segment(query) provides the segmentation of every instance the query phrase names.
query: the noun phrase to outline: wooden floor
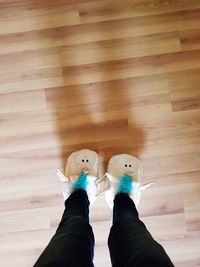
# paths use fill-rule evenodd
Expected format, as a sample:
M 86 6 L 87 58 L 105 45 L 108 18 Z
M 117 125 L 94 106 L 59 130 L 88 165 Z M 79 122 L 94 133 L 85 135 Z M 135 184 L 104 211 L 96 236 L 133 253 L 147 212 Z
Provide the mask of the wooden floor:
M 127 152 L 140 158 L 144 168 L 143 182 L 157 180 L 156 184 L 144 192 L 139 208 L 141 217 L 154 237 L 162 244 L 170 256 L 176 267 L 195 267 L 200 265 L 200 0 L 112 0 L 56 0 L 0 0 L 0 192 L 0 267 L 28 267 L 32 266 L 54 233 L 63 210 L 63 204 L 60 185 L 55 174 L 56 168 L 64 168 L 68 154 L 76 149 L 88 147 L 99 152 L 102 160 L 101 174 L 105 169 L 108 159 L 116 153 Z M 96 236 L 95 267 L 110 267 L 110 260 L 106 243 L 111 223 L 111 215 L 102 194 L 91 209 L 91 221 Z

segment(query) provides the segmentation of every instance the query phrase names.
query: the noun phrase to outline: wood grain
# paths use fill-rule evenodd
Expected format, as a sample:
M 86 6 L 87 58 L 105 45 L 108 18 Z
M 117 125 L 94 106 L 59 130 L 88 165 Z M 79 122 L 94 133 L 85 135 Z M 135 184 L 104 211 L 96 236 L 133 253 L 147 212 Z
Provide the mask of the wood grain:
M 144 193 L 139 206 L 140 216 L 153 236 L 163 245 L 176 267 L 196 267 L 200 265 L 200 135 L 200 0 L 194 0 L 123 0 L 65 0 L 51 1 L 28 0 L 1 0 L 0 5 L 0 169 L 0 265 L 6 267 L 25 267 L 32 266 L 54 233 L 59 222 L 64 207 L 59 182 L 55 174 L 57 168 L 64 169 L 68 155 L 75 150 L 86 147 L 96 150 L 101 157 L 100 176 L 105 172 L 109 158 L 118 153 L 130 153 L 140 158 L 144 169 L 143 182 L 156 181 L 156 183 Z M 112 214 L 106 204 L 102 193 L 91 208 L 90 217 L 96 238 L 95 259 L 95 267 L 111 267 L 107 245 L 107 238 L 110 228 Z

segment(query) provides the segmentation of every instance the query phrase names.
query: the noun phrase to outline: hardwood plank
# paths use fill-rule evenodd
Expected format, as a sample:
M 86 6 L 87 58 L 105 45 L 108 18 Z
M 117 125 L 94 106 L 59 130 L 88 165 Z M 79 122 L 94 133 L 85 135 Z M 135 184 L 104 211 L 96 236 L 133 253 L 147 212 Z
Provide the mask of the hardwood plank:
M 180 39 L 181 47 L 183 51 L 194 50 L 199 49 L 200 47 L 200 29 L 194 29 L 196 30 L 191 30 L 181 31 L 179 34 Z
M 25 72 L 43 69 L 48 69 L 50 65 L 56 68 L 60 66 L 60 58 L 57 50 L 47 49 L 48 50 L 40 49 L 42 50 L 27 51 L 20 53 L 21 52 L 2 55 L 0 57 L 0 69 L 2 77 L 1 80 L 2 80 L 5 74 L 5 77 L 10 77 L 13 72 L 15 76 L 20 73 Z M 9 71 L 11 67 L 11 65 L 13 70 Z
M 193 183 L 189 186 L 183 189 L 184 194 L 183 198 L 184 200 L 184 204 L 186 220 L 187 228 L 188 231 L 199 231 L 200 229 L 200 223 L 199 216 L 196 214 L 199 214 L 200 210 L 200 194 L 199 196 L 200 188 L 200 184 L 197 179 L 196 183 Z
M 73 145 L 83 145 L 86 143 L 93 142 L 101 144 L 101 142 L 105 141 L 118 140 L 124 140 L 127 136 L 127 131 L 123 130 L 126 129 L 128 124 L 127 119 L 120 119 L 122 120 L 109 121 L 105 123 L 102 123 L 95 127 L 93 124 L 72 129 L 68 129 L 68 126 L 65 125 L 65 129 L 60 129 L 57 133 L 62 141 L 62 146 Z M 20 135 L 17 139 L 12 137 L 16 135 L 13 132 L 12 135 L 3 137 L 4 142 L 2 144 L 0 153 L 7 153 L 13 151 L 19 151 L 34 150 L 40 148 L 46 148 L 55 147 L 59 144 L 59 140 L 57 136 L 54 132 L 50 130 L 49 132 L 44 129 L 43 135 L 42 133 L 42 129 L 37 128 L 35 133 L 33 131 L 32 136 L 27 132 Z M 115 135 L 113 130 L 115 129 Z M 32 139 L 34 135 L 34 140 Z
M 3 12 L 0 17 L 0 23 L 1 25 L 0 34 L 4 34 L 20 32 L 50 28 L 63 26 L 68 25 L 74 25 L 79 23 L 79 14 L 77 10 L 67 11 L 63 10 L 63 8 L 58 11 L 57 12 L 53 10 L 49 11 L 48 10 L 40 12 L 36 9 L 37 10 L 27 8 L 24 11 L 20 9 L 17 13 L 15 8 L 13 12 L 13 10 L 8 10 L 8 9 Z M 3 8 L 1 12 L 2 13 Z
M 40 90 L 45 88 L 49 88 L 57 86 L 63 86 L 64 84 L 62 73 L 62 69 L 58 67 L 59 68 L 48 68 L 42 69 L 28 70 L 24 70 L 21 72 L 4 73 L 4 75 L 0 77 L 1 94 L 2 93 L 9 93 L 33 90 Z
M 200 108 L 200 89 L 194 89 L 190 87 L 184 90 L 175 90 L 171 93 L 171 97 L 172 101 L 173 111 L 179 111 L 187 109 L 189 110 L 193 109 L 197 109 Z
M 145 40 L 145 35 L 164 34 L 170 33 L 175 34 L 175 31 L 183 31 L 193 29 L 197 31 L 198 22 L 194 21 L 194 16 L 198 16 L 198 12 L 190 11 L 192 13 L 185 13 L 181 12 L 173 14 L 166 14 L 163 19 L 163 15 L 155 18 L 151 16 L 142 18 L 109 21 L 103 23 L 89 23 L 72 26 L 66 26 L 54 28 L 50 27 L 43 30 L 35 30 L 17 33 L 0 34 L 1 48 L 0 54 L 5 53 L 42 48 L 47 47 L 53 47 L 63 45 L 81 44 L 91 42 L 123 38 L 135 37 L 139 36 Z M 186 20 L 188 24 L 184 23 Z
M 39 254 L 41 254 L 42 250 L 43 249 L 29 250 L 25 248 L 22 250 L 4 252 L 0 252 L 0 258 L 1 256 L 0 264 L 1 262 L 2 266 L 9 267 L 10 265 L 10 263 L 13 267 L 22 266 L 33 266 L 35 263 Z M 11 256 L 12 254 L 12 258 Z
M 152 188 L 148 190 L 147 188 L 146 192 L 145 192 L 140 204 L 140 216 L 144 217 L 151 216 L 163 215 L 172 214 L 178 214 L 184 213 L 184 207 L 180 188 L 171 186 L 160 186 L 159 179 L 156 184 L 152 186 Z M 156 198 L 153 197 L 156 195 Z
M 200 8 L 200 4 L 199 1 L 193 0 L 189 2 L 187 0 L 177 1 L 161 1 L 159 2 L 155 0 L 147 1 L 134 1 L 127 0 L 123 1 L 115 1 L 111 0 L 105 2 L 104 6 L 100 7 L 97 5 L 84 7 L 80 8 L 80 19 L 81 23 L 95 22 L 98 21 L 115 20 L 124 18 L 137 17 L 151 15 L 171 13 L 175 12 L 180 11 L 190 10 Z
M 200 50 L 196 50 L 198 51 L 180 52 L 167 54 L 154 56 L 150 56 L 135 58 L 131 58 L 123 60 L 113 61 L 98 63 L 88 64 L 76 66 L 64 67 L 64 76 L 66 85 L 72 85 L 103 81 L 126 78 L 146 76 L 154 74 L 162 74 L 168 72 L 187 70 L 199 68 L 199 64 Z
M 145 176 L 150 177 L 148 180 L 158 178 L 167 175 L 169 178 L 169 174 L 173 175 L 177 173 L 182 173 L 183 177 L 187 175 L 187 171 L 190 172 L 199 172 L 198 160 L 199 150 L 199 144 L 197 142 L 190 144 L 185 144 L 176 148 L 173 143 L 168 145 L 148 146 L 142 150 L 140 155 L 143 164 Z M 131 151 L 130 144 L 129 143 L 129 148 Z M 154 171 L 154 170 L 156 170 L 156 175 Z M 184 164 L 181 163 L 184 161 Z
M 199 76 L 199 69 L 196 70 L 192 72 L 191 71 L 180 73 L 176 73 L 176 75 L 171 75 L 170 79 L 171 89 L 171 94 L 172 110 L 174 111 L 178 111 L 196 109 L 200 107 L 200 91 L 198 87 L 200 79 Z M 186 79 L 185 75 L 188 75 L 188 78 Z
M 186 233 L 186 226 L 184 220 L 184 215 L 183 213 L 181 214 L 182 213 L 174 215 L 175 214 L 170 215 L 166 215 L 141 218 L 141 219 L 145 224 L 149 230 L 156 239 L 157 236 L 158 231 L 159 233 L 159 237 L 166 236 L 169 238 L 175 234 L 182 234 Z
M 153 34 L 162 33 L 167 33 L 176 31 L 198 29 L 199 27 L 199 18 L 200 14 L 198 9 L 185 12 L 180 11 L 180 12 L 151 16 L 147 16 L 134 18 L 120 19 L 112 21 L 103 21 L 102 23 L 98 22 L 82 24 L 60 29 L 60 35 L 62 31 L 63 40 L 66 45 L 72 44 L 85 43 L 95 41 L 113 39 L 119 38 L 119 36 L 122 38 L 128 37 L 149 35 Z
M 198 251 L 199 251 L 200 244 L 199 239 L 199 235 L 200 234 L 196 233 L 196 236 L 191 235 L 191 236 L 185 235 L 187 236 L 184 235 L 173 240 L 170 240 L 161 242 L 161 243 L 167 250 L 176 266 L 198 266 L 199 260 L 199 256 L 197 252 Z M 179 245 L 181 242 L 181 246 Z
M 167 35 L 157 35 L 137 37 L 138 38 L 132 37 L 126 38 L 106 41 L 102 41 L 91 43 L 67 46 L 62 48 L 61 50 L 62 64 L 65 66 L 72 66 L 93 63 L 124 59 L 149 55 L 154 55 L 167 53 L 171 53 L 181 51 L 180 42 L 178 38 L 175 34 L 169 34 Z
M 45 10 L 46 9 L 52 9 L 59 7 L 57 6 L 61 6 L 65 5 L 66 7 L 66 0 L 59 0 L 55 3 L 56 2 L 49 2 L 49 0 L 45 0 L 41 2 L 40 0 L 31 0 L 27 2 L 26 0 L 2 0 L 1 3 L 0 8 L 4 10 L 6 8 L 10 9 L 11 8 L 22 8 L 25 6 L 26 8 L 26 5 L 31 8 L 36 7 L 38 7 Z M 76 4 L 74 5 L 81 3 L 88 2 L 88 0 L 67 0 L 67 5 Z
M 55 232 L 55 229 L 36 229 L 34 230 L 30 230 L 19 232 L 6 233 L 2 233 L 0 236 L 0 248 L 1 252 L 7 252 L 11 251 L 12 252 L 20 250 L 23 250 L 24 248 L 35 249 L 42 249 L 51 238 Z M 41 240 L 41 236 L 42 234 L 43 238 Z
M 108 112 L 108 117 L 110 111 L 117 110 L 125 110 L 128 117 L 128 108 L 135 104 L 136 107 L 141 106 L 149 105 L 153 105 L 157 103 L 169 103 L 170 101 L 168 85 L 165 80 L 161 81 L 153 81 L 154 77 L 146 77 L 145 79 L 141 78 L 131 79 L 126 81 L 111 81 L 103 83 L 87 84 L 83 84 L 75 86 L 67 86 L 58 88 L 51 88 L 46 90 L 47 99 L 47 103 L 48 107 L 55 107 L 65 112 L 65 116 L 69 115 L 68 111 L 73 111 L 73 115 L 80 115 L 86 113 L 92 112 L 94 116 L 98 113 L 102 114 L 102 121 L 104 117 L 102 113 Z M 141 83 L 149 87 L 149 91 L 143 90 L 141 88 Z M 161 87 L 158 93 L 154 87 L 158 83 Z M 79 106 L 79 110 L 74 110 L 77 103 Z M 60 91 L 58 93 L 57 89 Z
M 4 213 L 0 213 L 0 222 L 1 228 L 0 233 L 12 232 L 38 229 L 42 229 L 49 228 L 50 226 L 49 219 L 44 216 L 40 214 L 36 211 L 37 212 L 30 212 L 32 213 L 25 212 L 19 213 L 15 212 L 8 214 Z M 4 227 L 6 224 L 6 228 Z
M 46 98 L 44 89 L 39 91 L 19 92 L 18 93 L 2 94 L 0 96 L 0 114 L 4 113 L 23 112 L 21 111 L 27 112 L 33 110 L 39 110 L 46 109 Z

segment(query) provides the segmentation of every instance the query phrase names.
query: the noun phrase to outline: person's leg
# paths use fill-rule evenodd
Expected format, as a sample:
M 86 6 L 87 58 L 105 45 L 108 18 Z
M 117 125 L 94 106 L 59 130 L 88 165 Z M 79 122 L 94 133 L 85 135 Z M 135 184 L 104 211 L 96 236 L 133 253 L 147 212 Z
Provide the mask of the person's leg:
M 174 266 L 165 251 L 162 246 L 153 239 L 151 235 L 146 228 L 143 222 L 139 220 L 138 213 L 134 203 L 132 199 L 125 193 L 118 193 L 115 197 L 114 201 L 113 218 L 113 223 L 108 240 L 108 245 L 109 247 L 112 265 L 114 267 L 172 267 Z
M 48 245 L 43 252 L 33 267 L 90 267 L 94 266 L 92 262 L 93 261 L 94 241 L 94 237 L 92 229 L 89 223 L 89 202 L 87 194 L 85 190 L 80 189 L 73 192 L 65 202 L 65 210 L 63 214 L 62 219 L 55 234 Z

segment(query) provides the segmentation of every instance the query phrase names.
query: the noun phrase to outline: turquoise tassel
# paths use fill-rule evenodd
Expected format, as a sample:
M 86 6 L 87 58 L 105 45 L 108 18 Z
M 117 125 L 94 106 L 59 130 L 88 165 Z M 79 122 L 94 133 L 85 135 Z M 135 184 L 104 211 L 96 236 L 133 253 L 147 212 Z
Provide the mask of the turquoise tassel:
M 120 176 L 120 179 L 121 181 L 118 187 L 118 191 L 124 193 L 130 193 L 133 189 L 132 178 L 133 180 L 132 176 L 124 175 L 125 176 Z
M 73 189 L 76 190 L 81 189 L 86 190 L 88 183 L 87 179 L 88 173 L 83 173 L 78 177 L 77 181 L 73 184 Z

